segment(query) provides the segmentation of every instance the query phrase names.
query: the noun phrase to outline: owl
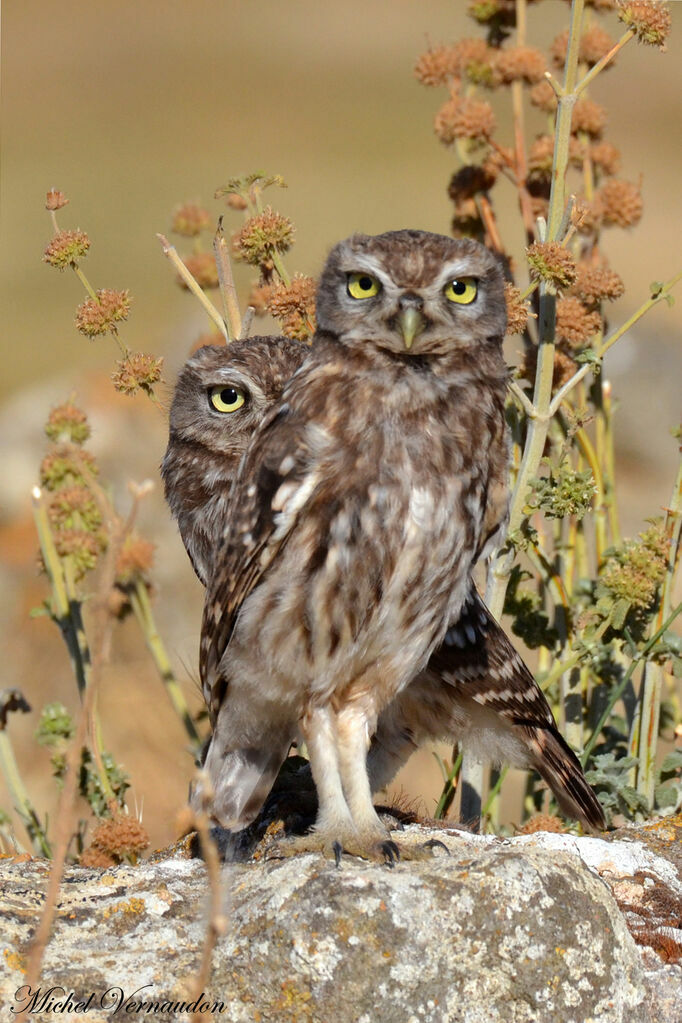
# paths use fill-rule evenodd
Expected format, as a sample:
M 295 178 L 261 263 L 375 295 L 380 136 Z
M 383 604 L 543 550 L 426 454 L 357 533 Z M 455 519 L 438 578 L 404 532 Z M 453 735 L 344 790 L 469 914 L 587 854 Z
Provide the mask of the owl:
M 549 706 L 530 672 L 471 584 L 460 618 L 450 624 L 443 643 L 433 653 L 426 668 L 380 713 L 368 756 L 368 772 L 373 793 L 386 786 L 419 744 L 436 739 L 457 741 L 482 759 L 536 769 L 550 786 L 566 813 L 591 826 L 604 826 L 601 809 L 583 776 L 577 759 L 558 733 Z M 229 490 L 247 444 L 269 407 L 280 398 L 284 384 L 302 364 L 310 347 L 283 337 L 254 337 L 242 342 L 200 349 L 186 364 L 178 379 L 171 409 L 169 443 L 162 467 L 166 495 L 190 559 L 205 586 L 222 543 Z M 251 798 L 257 812 L 272 779 L 263 778 Z M 286 757 L 294 733 L 280 745 L 279 756 Z M 236 754 L 228 754 L 238 765 L 242 762 Z

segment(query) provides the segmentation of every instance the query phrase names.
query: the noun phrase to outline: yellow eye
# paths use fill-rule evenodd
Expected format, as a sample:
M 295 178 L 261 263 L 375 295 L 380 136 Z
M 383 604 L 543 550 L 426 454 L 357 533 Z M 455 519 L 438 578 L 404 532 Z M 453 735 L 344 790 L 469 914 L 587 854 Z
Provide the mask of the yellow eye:
M 350 296 L 355 299 L 363 299 L 375 296 L 379 291 L 381 286 L 379 281 L 371 275 L 364 273 L 352 273 L 347 275 L 347 291 Z
M 469 304 L 473 302 L 477 294 L 478 284 L 477 279 L 470 277 L 453 278 L 447 285 L 444 292 L 445 296 L 449 301 L 461 304 Z
M 222 413 L 231 413 L 236 411 L 244 405 L 245 401 L 245 395 L 242 390 L 231 386 L 216 386 L 211 389 L 209 393 L 210 400 L 213 408 Z

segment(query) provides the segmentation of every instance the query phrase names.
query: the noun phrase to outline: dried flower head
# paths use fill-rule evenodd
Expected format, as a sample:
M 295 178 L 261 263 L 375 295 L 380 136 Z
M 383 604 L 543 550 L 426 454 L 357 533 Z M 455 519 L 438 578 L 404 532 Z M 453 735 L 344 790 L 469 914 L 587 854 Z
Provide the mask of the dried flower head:
M 595 167 L 600 170 L 603 174 L 610 175 L 616 174 L 620 168 L 621 156 L 620 151 L 611 143 L 604 141 L 600 141 L 591 146 L 590 151 L 591 160 Z
M 241 211 L 248 209 L 248 204 L 245 198 L 238 193 L 233 192 L 226 195 L 226 203 L 230 208 Z
M 128 290 L 118 291 L 110 289 L 101 289 L 96 292 L 97 299 L 87 298 L 77 309 L 75 320 L 78 331 L 86 336 L 91 338 L 111 332 L 116 333 L 116 324 L 127 319 L 131 302 Z
M 603 208 L 599 194 L 597 192 L 591 201 L 587 201 L 584 197 L 578 197 L 571 215 L 571 221 L 581 235 L 593 235 L 598 231 L 603 219 Z
M 268 206 L 259 214 L 246 220 L 243 226 L 234 239 L 234 248 L 237 258 L 271 272 L 274 266 L 273 253 L 282 254 L 289 250 L 293 242 L 294 229 L 290 219 L 274 211 Z
M 507 310 L 507 334 L 522 334 L 526 327 L 529 314 L 529 307 L 526 301 L 521 299 L 521 291 L 510 282 L 506 282 L 504 291 Z
M 627 0 L 618 4 L 618 17 L 622 22 L 635 31 L 637 37 L 642 43 L 658 46 L 661 50 L 665 50 L 665 41 L 671 29 L 671 14 L 669 4 L 658 0 Z
M 624 292 L 624 284 L 619 275 L 604 264 L 590 264 L 584 263 L 578 265 L 574 291 L 587 305 L 595 305 L 604 299 L 613 300 L 621 296 Z
M 569 37 L 569 29 L 564 29 L 555 37 L 550 46 L 550 55 L 556 67 L 563 68 L 565 64 Z
M 467 199 L 455 204 L 455 210 L 451 224 L 453 234 L 457 237 L 466 237 L 482 239 L 484 235 L 484 226 L 478 208 L 474 199 Z
M 89 475 L 97 475 L 98 468 L 94 458 L 91 453 L 84 449 L 76 451 L 61 447 L 49 452 L 43 459 L 40 468 L 40 482 L 48 491 L 55 491 L 61 487 L 74 485 L 87 485 Z
M 93 833 L 91 843 L 92 847 L 112 856 L 119 860 L 125 856 L 139 854 L 149 846 L 149 836 L 141 822 L 135 818 L 125 814 L 120 814 L 113 818 L 101 820 Z
M 431 49 L 420 55 L 415 65 L 414 72 L 416 78 L 425 86 L 439 86 L 445 84 L 453 74 L 452 53 L 452 48 L 442 45 Z
M 535 242 L 526 251 L 527 258 L 530 268 L 532 279 L 545 281 L 549 291 L 554 292 L 568 287 L 575 281 L 576 271 L 575 261 L 568 250 L 555 242 Z
M 70 400 L 52 409 L 45 426 L 45 433 L 53 441 L 67 440 L 79 445 L 85 443 L 91 434 L 90 427 L 85 413 Z
M 191 255 L 183 259 L 184 264 L 201 288 L 207 289 L 217 288 L 219 284 L 218 273 L 214 257 L 210 252 Z M 181 287 L 187 288 L 186 282 L 179 276 L 176 279 Z
M 576 296 L 568 296 L 558 300 L 556 306 L 556 335 L 557 339 L 564 341 L 573 349 L 578 349 L 585 346 L 593 336 L 599 332 L 603 326 L 601 316 L 595 311 L 588 310 L 582 302 Z
M 116 583 L 125 587 L 139 579 L 146 581 L 153 566 L 155 545 L 133 533 L 127 536 L 119 552 L 116 565 Z
M 281 322 L 283 333 L 288 337 L 304 340 L 311 336 L 315 329 L 315 305 L 316 283 L 312 277 L 296 274 L 288 287 L 282 282 L 276 287 L 270 301 L 269 306 L 271 313 Z
M 459 100 L 448 100 L 437 114 L 434 126 L 437 136 L 446 144 L 453 142 L 456 138 L 483 141 L 488 139 L 494 131 L 496 124 L 492 108 L 487 101 L 466 98 Z
M 196 237 L 210 226 L 211 220 L 209 212 L 202 207 L 195 203 L 185 203 L 175 209 L 172 216 L 171 229 L 174 233 L 187 237 Z
M 528 172 L 530 178 L 550 178 L 552 170 L 554 149 L 555 143 L 554 136 L 548 135 L 544 135 L 537 138 L 532 144 L 528 153 Z
M 494 184 L 499 173 L 497 168 L 493 166 L 492 162 L 488 161 L 483 164 L 467 164 L 454 174 L 450 181 L 448 188 L 448 195 L 456 203 L 473 197 L 478 194 L 489 191 Z
M 460 78 L 465 77 L 472 83 L 487 86 L 494 84 L 494 74 L 493 63 L 496 51 L 489 47 L 484 39 L 477 37 L 461 39 L 449 48 L 448 54 L 453 76 Z
M 579 59 L 591 67 L 598 63 L 615 45 L 615 41 L 612 37 L 604 28 L 597 24 L 594 24 L 583 33 L 580 44 Z M 613 58 L 605 67 L 610 68 L 614 63 Z
M 602 210 L 602 214 L 604 223 L 624 227 L 634 226 L 640 219 L 643 211 L 643 203 L 639 186 L 621 179 L 612 178 L 604 183 L 599 190 L 598 195 Z
M 75 577 L 77 581 L 94 568 L 103 547 L 103 534 L 95 536 L 83 529 L 66 529 L 55 531 L 54 536 L 55 545 L 58 555 L 62 558 L 69 557 L 73 564 Z
M 571 127 L 572 132 L 584 132 L 594 138 L 599 138 L 606 124 L 606 108 L 586 97 L 580 97 L 574 105 Z
M 548 113 L 554 113 L 557 107 L 558 100 L 555 92 L 549 81 L 545 80 L 533 86 L 529 93 L 529 97 L 532 104 L 541 110 Z
M 77 264 L 79 259 L 85 256 L 90 246 L 90 241 L 86 233 L 80 230 L 62 230 L 55 235 L 46 248 L 42 259 L 50 265 L 62 270 L 72 264 Z
M 494 80 L 503 84 L 509 84 L 518 80 L 534 85 L 542 81 L 546 69 L 546 62 L 542 53 L 533 47 L 525 46 L 516 46 L 498 50 L 496 56 L 494 64 Z
M 272 297 L 275 286 L 270 283 L 257 282 L 252 285 L 248 297 L 247 304 L 252 307 L 257 316 L 264 316 L 268 311 L 269 304 Z
M 50 211 L 56 211 L 67 205 L 69 201 L 64 194 L 58 190 L 52 189 L 47 192 L 45 208 Z
M 122 393 L 133 395 L 139 388 L 149 394 L 153 393 L 153 385 L 161 379 L 162 358 L 155 359 L 152 355 L 144 353 L 130 353 L 116 364 L 117 368 L 111 376 L 115 389 Z
M 48 508 L 50 520 L 56 530 L 65 530 L 82 529 L 87 532 L 98 535 L 102 524 L 102 516 L 90 490 L 86 487 L 81 485 L 63 487 L 53 493 Z
M 107 869 L 118 865 L 118 862 L 110 855 L 96 848 L 90 847 L 83 851 L 79 860 L 79 865 L 84 868 L 97 869 Z
M 566 831 L 566 825 L 561 819 L 553 815 L 537 813 L 530 817 L 517 831 L 521 834 L 532 834 L 540 832 L 563 833 Z

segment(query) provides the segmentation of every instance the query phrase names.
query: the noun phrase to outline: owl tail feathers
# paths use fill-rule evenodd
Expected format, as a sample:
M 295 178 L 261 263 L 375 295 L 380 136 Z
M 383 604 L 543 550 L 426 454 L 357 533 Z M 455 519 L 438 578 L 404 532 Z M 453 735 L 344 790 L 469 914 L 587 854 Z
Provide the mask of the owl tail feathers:
M 530 766 L 538 772 L 550 788 L 563 812 L 593 830 L 605 830 L 606 824 L 603 809 L 594 792 L 586 780 L 580 763 L 574 753 L 556 729 L 542 728 L 528 726 L 524 728 L 529 738 L 529 746 L 531 753 Z
M 282 764 L 288 755 L 290 743 L 274 743 L 267 747 L 257 748 L 246 748 L 225 752 L 221 749 L 214 736 L 210 744 L 203 769 L 208 775 L 212 797 L 209 802 L 209 814 L 219 825 L 230 830 L 238 831 L 248 826 L 256 818 L 272 787 Z M 200 781 L 193 786 L 190 796 L 190 803 L 193 809 L 198 810 L 204 803 L 204 787 Z

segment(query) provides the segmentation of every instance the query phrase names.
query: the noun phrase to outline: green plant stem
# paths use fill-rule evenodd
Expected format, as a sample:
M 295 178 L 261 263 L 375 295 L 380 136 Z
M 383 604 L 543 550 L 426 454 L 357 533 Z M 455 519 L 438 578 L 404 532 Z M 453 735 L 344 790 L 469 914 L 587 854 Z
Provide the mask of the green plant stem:
M 563 674 L 569 671 L 580 662 L 584 655 L 584 649 L 575 650 L 562 660 L 558 662 L 550 672 L 539 683 L 540 687 L 543 691 L 547 691 Z M 600 625 L 591 636 L 588 637 L 588 641 L 596 641 L 601 639 L 607 630 L 611 623 L 610 618 L 606 618 Z
M 482 815 L 486 817 L 489 813 L 494 802 L 497 798 L 501 790 L 502 785 L 506 777 L 510 767 L 507 765 L 500 770 L 496 780 L 489 792 L 486 800 L 482 808 Z
M 642 681 L 640 702 L 641 712 L 637 755 L 639 759 L 637 782 L 637 789 L 647 800 L 649 806 L 653 807 L 655 784 L 655 768 L 660 715 L 660 707 L 664 678 L 662 665 L 650 662 L 645 665 Z M 678 466 L 678 472 L 669 506 L 666 515 L 666 531 L 669 536 L 670 546 L 665 576 L 661 587 L 660 604 L 657 620 L 658 626 L 669 615 L 678 559 L 682 526 L 682 457 Z
M 274 266 L 280 278 L 286 287 L 290 287 L 291 279 L 281 257 L 280 253 L 275 249 L 272 254 L 272 258 Z
M 208 298 L 180 258 L 174 246 L 161 233 L 156 234 L 161 243 L 164 253 L 176 270 L 189 289 L 199 301 L 209 317 L 215 324 L 228 342 L 228 331 L 224 320 L 219 312 Z
M 446 815 L 455 797 L 457 788 L 456 782 L 462 766 L 463 756 L 462 752 L 458 752 L 453 764 L 452 769 L 447 774 L 445 778 L 444 786 L 434 813 L 434 818 L 438 820 L 443 819 Z
M 36 812 L 31 803 L 22 779 L 6 727 L 0 729 L 0 766 L 14 807 L 20 816 L 23 822 L 32 844 L 33 848 L 37 855 L 50 858 L 52 853 L 49 841 Z
M 633 658 L 623 678 L 617 687 L 611 693 L 607 704 L 597 724 L 585 746 L 581 759 L 584 768 L 615 705 L 624 692 L 634 672 L 640 663 L 645 662 L 648 653 L 682 611 L 682 601 L 672 612 L 641 649 L 638 655 Z
M 146 644 L 155 664 L 173 706 L 181 720 L 191 743 L 193 752 L 196 756 L 201 749 L 202 743 L 191 716 L 184 696 L 172 669 L 168 655 L 156 625 L 147 588 L 143 580 L 138 578 L 130 595 L 131 606 L 145 639 Z

